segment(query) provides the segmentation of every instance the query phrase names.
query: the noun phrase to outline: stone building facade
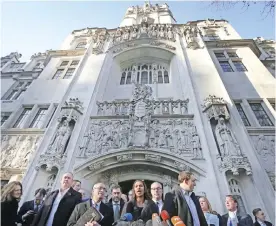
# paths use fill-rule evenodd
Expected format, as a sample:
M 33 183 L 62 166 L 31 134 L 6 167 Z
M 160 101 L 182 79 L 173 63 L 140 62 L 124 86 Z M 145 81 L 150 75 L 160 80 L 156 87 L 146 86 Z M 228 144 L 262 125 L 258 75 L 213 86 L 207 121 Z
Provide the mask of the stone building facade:
M 193 171 L 197 178 L 196 194 L 208 197 L 214 209 L 221 213 L 225 212 L 223 199 L 228 193 L 237 196 L 241 211 L 251 213 L 253 208 L 260 207 L 267 213 L 268 219 L 274 222 L 275 172 L 275 126 L 274 122 L 275 114 L 275 42 L 261 39 L 242 39 L 227 20 L 205 20 L 191 21 L 185 24 L 177 24 L 167 4 L 155 5 L 146 2 L 141 6 L 129 7 L 122 22 L 118 28 L 87 28 L 73 31 L 62 44 L 59 50 L 49 50 L 44 53 L 34 54 L 29 62 L 20 64 L 20 54 L 14 53 L 1 58 L 1 183 L 16 180 L 22 180 L 25 192 L 21 201 L 30 199 L 37 188 L 42 186 L 50 190 L 57 188 L 62 174 L 68 171 L 74 172 L 75 178 L 80 179 L 83 187 L 89 191 L 94 182 L 101 181 L 110 186 L 115 183 L 121 184 L 136 179 L 143 179 L 147 181 L 159 181 L 163 185 L 165 194 L 177 183 L 177 174 L 183 170 Z

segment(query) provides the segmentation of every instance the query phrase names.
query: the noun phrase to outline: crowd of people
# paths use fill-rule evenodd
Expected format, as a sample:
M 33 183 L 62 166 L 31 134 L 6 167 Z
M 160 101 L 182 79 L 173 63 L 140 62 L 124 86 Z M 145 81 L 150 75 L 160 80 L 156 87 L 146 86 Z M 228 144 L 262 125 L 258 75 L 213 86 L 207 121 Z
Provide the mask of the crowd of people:
M 23 192 L 22 184 L 17 181 L 13 181 L 3 187 L 1 195 L 1 226 L 14 226 L 18 225 L 29 226 L 112 226 L 116 222 L 123 220 L 122 216 L 129 214 L 133 222 L 139 221 L 146 223 L 152 220 L 154 214 L 162 215 L 164 211 L 171 217 L 178 216 L 186 226 L 260 226 L 272 226 L 272 223 L 266 221 L 264 212 L 259 208 L 254 209 L 252 213 L 255 218 L 255 224 L 249 214 L 240 214 L 237 201 L 234 196 L 228 194 L 225 198 L 225 205 L 228 212 L 222 216 L 213 210 L 210 203 L 206 197 L 197 197 L 193 191 L 196 184 L 196 179 L 192 173 L 184 171 L 179 174 L 178 179 L 179 185 L 173 188 L 171 192 L 167 192 L 163 200 L 163 190 L 162 185 L 158 182 L 151 183 L 149 192 L 144 180 L 136 180 L 133 184 L 132 190 L 127 195 L 123 194 L 120 185 L 114 185 L 111 189 L 111 199 L 104 202 L 107 191 L 106 185 L 102 183 L 95 183 L 91 192 L 91 197 L 85 197 L 85 192 L 81 187 L 81 182 L 78 180 L 74 180 L 72 173 L 65 173 L 62 177 L 59 189 L 53 191 L 46 194 L 46 190 L 42 188 L 35 190 L 34 199 L 23 203 L 19 209 L 19 202 Z

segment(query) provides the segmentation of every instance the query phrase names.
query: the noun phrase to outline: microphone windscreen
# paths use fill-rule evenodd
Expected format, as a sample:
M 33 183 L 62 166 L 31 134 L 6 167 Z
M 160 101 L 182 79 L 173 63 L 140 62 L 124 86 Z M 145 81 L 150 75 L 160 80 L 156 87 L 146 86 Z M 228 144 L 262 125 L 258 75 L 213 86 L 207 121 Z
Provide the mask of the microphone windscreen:
M 166 210 L 162 210 L 160 215 L 163 221 L 166 221 L 170 219 L 170 217 L 167 211 Z
M 154 219 L 158 217 L 159 215 L 157 213 L 153 213 L 152 215 L 152 219 Z
M 133 217 L 131 213 L 125 213 L 123 216 L 126 222 L 127 221 L 132 221 L 133 219 Z
M 147 221 L 145 226 L 152 226 L 153 224 L 152 225 L 152 220 L 149 220 Z
M 145 222 L 144 224 L 143 220 L 140 219 L 140 220 L 135 221 L 131 223 L 131 226 L 145 226 Z
M 116 226 L 130 226 L 130 222 L 123 221 L 119 221 Z
M 172 224 L 175 226 L 186 226 L 183 221 L 178 217 L 180 216 L 173 216 L 171 219 Z

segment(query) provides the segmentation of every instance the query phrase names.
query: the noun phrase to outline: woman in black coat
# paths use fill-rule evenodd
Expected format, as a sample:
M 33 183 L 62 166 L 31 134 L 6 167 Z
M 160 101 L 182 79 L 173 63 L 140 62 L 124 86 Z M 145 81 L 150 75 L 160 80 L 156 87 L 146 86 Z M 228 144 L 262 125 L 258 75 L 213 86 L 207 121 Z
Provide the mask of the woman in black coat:
M 20 223 L 21 221 L 17 214 L 18 207 L 18 203 L 22 195 L 22 184 L 16 180 L 5 185 L 2 190 L 1 201 L 1 226 L 16 226 L 16 223 Z
M 137 220 L 141 219 L 141 213 L 143 209 L 147 204 L 150 199 L 151 201 L 151 199 L 148 193 L 146 185 L 143 180 L 136 180 L 133 185 L 132 189 L 133 193 L 133 199 L 129 201 L 126 205 L 126 213 L 131 213 L 133 217 L 133 221 L 137 221 Z

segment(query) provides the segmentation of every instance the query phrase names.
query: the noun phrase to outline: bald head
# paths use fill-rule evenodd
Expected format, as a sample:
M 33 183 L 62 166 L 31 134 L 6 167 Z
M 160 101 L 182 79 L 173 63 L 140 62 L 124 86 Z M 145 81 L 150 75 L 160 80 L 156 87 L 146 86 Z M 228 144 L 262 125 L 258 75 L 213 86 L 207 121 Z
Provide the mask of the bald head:
M 162 190 L 162 186 L 159 182 L 155 182 L 151 184 L 151 192 L 152 198 L 154 201 L 158 201 L 162 199 L 163 189 Z
M 71 187 L 73 183 L 73 174 L 70 172 L 66 172 L 68 173 L 63 174 L 61 181 L 61 189 L 65 190 Z
M 98 202 L 103 200 L 105 196 L 106 192 L 106 188 L 105 184 L 101 183 L 98 183 L 94 184 L 92 191 L 92 198 L 94 202 Z

